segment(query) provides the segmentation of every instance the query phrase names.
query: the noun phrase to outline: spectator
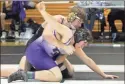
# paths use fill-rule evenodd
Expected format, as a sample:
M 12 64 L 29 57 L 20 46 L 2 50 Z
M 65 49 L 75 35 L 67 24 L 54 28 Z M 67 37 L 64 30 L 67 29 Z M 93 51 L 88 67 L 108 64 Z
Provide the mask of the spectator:
M 115 20 L 121 20 L 122 22 L 122 32 L 125 32 L 125 22 L 124 24 L 125 20 L 124 21 L 125 17 L 124 19 L 125 14 L 124 9 L 112 8 L 111 11 L 108 16 L 108 20 L 111 30 L 112 37 L 112 41 L 114 41 L 117 35 L 117 31 L 118 32 L 116 27 L 115 24 Z
M 90 30 L 91 32 L 93 29 L 95 20 L 98 19 L 99 19 L 99 20 L 101 23 L 101 31 L 100 35 L 103 35 L 104 29 L 104 28 L 106 25 L 105 18 L 103 13 L 103 9 L 93 8 L 85 8 L 86 14 L 86 19 L 84 23 L 84 27 Z M 82 7 L 83 6 L 100 6 L 104 5 L 104 1 L 80 1 L 77 5 Z
M 32 1 L 24 1 L 24 7 L 27 9 L 35 9 L 35 7 L 36 3 Z
M 0 36 L 1 38 L 5 38 L 6 37 L 5 24 L 5 20 L 6 14 L 2 12 L 3 10 L 3 6 L 2 5 L 3 3 L 1 1 L 0 6 L 0 21 L 1 19 L 0 28 Z
M 23 22 L 26 16 L 25 11 L 23 5 L 23 1 L 12 1 L 8 2 L 10 1 L 5 1 L 5 3 L 3 5 L 3 11 L 6 15 L 5 19 L 12 19 L 16 22 L 20 22 L 19 23 Z M 11 28 L 11 31 L 15 31 L 15 37 L 18 38 L 19 37 L 19 33 L 18 32 L 15 28 Z M 25 30 L 21 29 L 19 30 L 23 31 Z M 21 27 L 20 26 L 20 28 L 21 28 Z
M 2 13 L 1 11 L 0 16 L 1 21 L 0 26 L 1 24 L 0 32 L 0 36 L 1 38 L 5 38 L 6 37 L 5 26 L 5 15 L 6 17 L 5 13 Z

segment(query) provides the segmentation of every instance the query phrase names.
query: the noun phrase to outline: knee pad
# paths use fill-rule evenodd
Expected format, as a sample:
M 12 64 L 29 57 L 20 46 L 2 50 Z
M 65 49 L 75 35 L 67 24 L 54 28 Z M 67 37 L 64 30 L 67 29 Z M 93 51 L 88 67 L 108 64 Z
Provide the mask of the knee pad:
M 72 78 L 72 75 L 70 75 L 68 69 L 66 68 L 65 70 L 61 71 L 62 73 L 62 75 L 64 79 L 67 78 Z
M 72 78 L 72 77 L 69 73 L 68 69 L 67 68 L 61 71 L 63 78 Z M 62 63 L 58 65 L 59 68 L 63 66 L 65 64 L 63 63 Z

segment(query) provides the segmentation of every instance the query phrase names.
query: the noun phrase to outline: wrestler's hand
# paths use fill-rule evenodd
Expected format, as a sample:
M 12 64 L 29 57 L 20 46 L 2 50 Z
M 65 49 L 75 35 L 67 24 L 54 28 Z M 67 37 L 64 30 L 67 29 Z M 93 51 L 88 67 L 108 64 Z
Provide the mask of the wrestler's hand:
M 45 11 L 46 9 L 44 2 L 43 1 L 39 3 L 36 5 L 36 8 L 40 11 Z
M 73 54 L 75 50 L 73 46 L 69 45 L 70 46 L 64 46 L 63 48 L 65 52 L 69 55 L 72 55 Z
M 119 78 L 119 77 L 115 75 L 111 75 L 105 74 L 103 78 L 108 79 L 112 79 Z

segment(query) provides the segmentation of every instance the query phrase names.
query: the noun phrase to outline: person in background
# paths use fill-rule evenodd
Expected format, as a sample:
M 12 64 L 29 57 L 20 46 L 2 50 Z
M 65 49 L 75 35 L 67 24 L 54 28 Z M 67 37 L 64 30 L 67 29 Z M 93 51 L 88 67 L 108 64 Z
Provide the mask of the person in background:
M 111 29 L 112 41 L 115 41 L 118 31 L 115 24 L 115 20 L 121 20 L 122 24 L 122 32 L 125 33 L 125 20 L 124 15 L 125 17 L 125 11 L 123 7 L 123 9 L 121 8 L 122 9 L 118 8 L 112 8 L 110 13 L 108 15 L 108 19 L 109 25 Z
M 12 21 L 10 27 L 10 31 L 9 32 L 10 36 L 14 36 L 12 34 L 13 31 L 15 33 L 15 37 L 18 38 L 19 38 L 19 34 L 18 30 L 21 30 L 23 32 L 25 31 L 22 29 L 21 28 L 20 26 L 19 29 L 16 29 L 15 24 L 17 23 L 21 24 L 21 22 L 23 22 L 26 16 L 24 6 L 23 8 L 23 3 L 25 2 L 21 1 L 4 1 L 3 6 L 3 13 L 7 14 L 6 15 L 5 19 L 12 19 Z

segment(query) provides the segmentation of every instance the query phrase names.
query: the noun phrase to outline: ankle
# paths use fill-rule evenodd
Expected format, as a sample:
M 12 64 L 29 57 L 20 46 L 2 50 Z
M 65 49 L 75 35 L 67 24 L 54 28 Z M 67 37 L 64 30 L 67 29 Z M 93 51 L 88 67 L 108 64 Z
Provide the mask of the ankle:
M 28 79 L 35 79 L 35 72 L 28 71 L 27 73 Z

